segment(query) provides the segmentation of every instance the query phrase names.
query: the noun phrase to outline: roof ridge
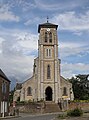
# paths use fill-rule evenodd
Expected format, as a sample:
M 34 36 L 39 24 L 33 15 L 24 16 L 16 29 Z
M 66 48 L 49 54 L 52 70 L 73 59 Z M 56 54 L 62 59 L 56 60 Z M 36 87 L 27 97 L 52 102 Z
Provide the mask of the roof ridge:
M 7 80 L 10 81 L 2 70 L 0 68 L 0 76 L 1 76 Z

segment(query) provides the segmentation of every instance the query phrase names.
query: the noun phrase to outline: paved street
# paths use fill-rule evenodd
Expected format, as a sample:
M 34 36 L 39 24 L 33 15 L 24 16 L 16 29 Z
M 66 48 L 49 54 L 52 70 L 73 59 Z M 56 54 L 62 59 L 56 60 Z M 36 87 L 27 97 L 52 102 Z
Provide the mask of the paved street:
M 16 120 L 53 120 L 54 119 L 56 115 L 52 114 L 42 115 L 34 115 L 36 116 L 32 115 L 33 116 L 26 114 L 28 115 L 21 116 L 23 117 L 16 118 L 6 119 L 9 120 L 13 120 L 11 119 Z

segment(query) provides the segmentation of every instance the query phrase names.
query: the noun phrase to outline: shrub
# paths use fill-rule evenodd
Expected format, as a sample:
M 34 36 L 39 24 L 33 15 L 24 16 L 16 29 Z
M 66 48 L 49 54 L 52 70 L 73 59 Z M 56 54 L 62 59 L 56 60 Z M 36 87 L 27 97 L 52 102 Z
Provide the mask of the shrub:
M 64 114 L 60 114 L 60 116 L 59 114 L 57 118 L 60 119 L 65 119 L 66 117 L 66 115 Z
M 67 112 L 67 115 L 70 116 L 74 116 L 74 117 L 83 115 L 83 111 L 81 109 L 77 108 L 73 109 L 75 110 L 71 110 Z

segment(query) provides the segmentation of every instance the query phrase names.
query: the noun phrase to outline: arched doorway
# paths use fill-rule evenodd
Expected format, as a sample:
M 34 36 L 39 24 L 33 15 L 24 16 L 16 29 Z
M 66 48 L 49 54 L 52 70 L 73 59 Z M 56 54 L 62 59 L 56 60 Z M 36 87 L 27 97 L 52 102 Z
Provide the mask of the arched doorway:
M 45 91 L 46 99 L 46 101 L 52 101 L 52 88 L 51 87 L 47 87 Z

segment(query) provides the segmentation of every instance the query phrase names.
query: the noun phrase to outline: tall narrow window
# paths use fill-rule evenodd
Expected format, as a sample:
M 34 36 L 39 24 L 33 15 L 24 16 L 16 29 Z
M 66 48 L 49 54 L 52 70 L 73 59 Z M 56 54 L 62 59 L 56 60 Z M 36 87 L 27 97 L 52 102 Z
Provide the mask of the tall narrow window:
M 67 94 L 67 88 L 65 86 L 63 89 L 63 95 L 66 96 Z
M 49 56 L 51 56 L 51 49 L 49 49 Z
M 33 88 L 29 87 L 27 89 L 27 93 L 28 97 L 30 95 L 32 95 L 32 89 Z
M 50 31 L 49 36 L 49 42 L 52 43 L 52 33 Z
M 49 54 L 49 49 L 47 49 L 46 52 L 47 58 Z
M 47 68 L 47 79 L 50 79 L 50 65 L 48 65 Z
M 6 84 L 3 80 L 2 87 L 2 93 L 6 93 Z
M 45 42 L 47 42 L 47 32 L 45 32 Z
M 49 49 L 46 49 L 46 55 L 47 57 L 51 57 L 51 49 L 47 48 Z
M 4 93 L 4 81 L 2 84 L 2 93 Z

